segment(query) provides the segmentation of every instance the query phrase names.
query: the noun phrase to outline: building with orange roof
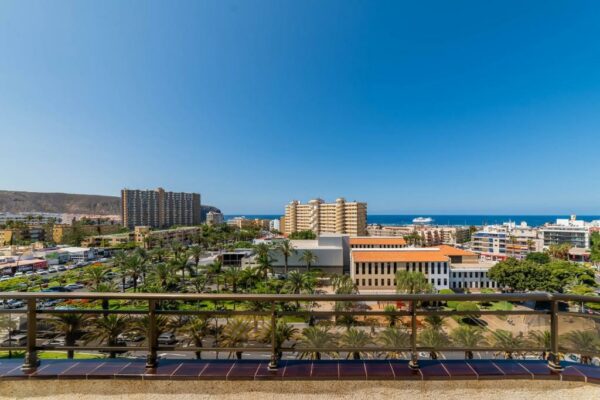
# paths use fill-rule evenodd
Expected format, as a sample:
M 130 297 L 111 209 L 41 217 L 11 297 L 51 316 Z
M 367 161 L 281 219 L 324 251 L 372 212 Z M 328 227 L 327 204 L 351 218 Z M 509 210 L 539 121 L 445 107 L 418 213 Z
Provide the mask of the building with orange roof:
M 418 248 L 352 248 L 351 257 L 350 273 L 360 292 L 396 292 L 396 273 L 400 271 L 407 271 L 421 273 L 436 290 L 446 289 L 467 290 L 479 290 L 483 288 L 497 288 L 496 284 L 488 278 L 487 271 L 495 264 L 491 263 L 480 263 L 476 253 L 446 245 L 441 245 L 436 247 Z

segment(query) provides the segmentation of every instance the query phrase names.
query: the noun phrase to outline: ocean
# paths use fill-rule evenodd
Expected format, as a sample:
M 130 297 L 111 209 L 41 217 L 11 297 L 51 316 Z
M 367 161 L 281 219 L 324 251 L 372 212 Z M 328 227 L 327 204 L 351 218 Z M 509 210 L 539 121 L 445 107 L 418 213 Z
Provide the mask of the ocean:
M 432 225 L 456 225 L 477 226 L 495 224 L 511 221 L 518 223 L 525 222 L 530 226 L 540 226 L 549 222 L 555 222 L 557 218 L 569 218 L 569 215 L 429 215 L 425 214 L 417 215 L 374 215 L 368 214 L 368 224 L 395 225 L 401 225 L 412 224 L 412 219 L 420 217 L 428 217 L 433 219 Z M 282 215 L 225 215 L 225 220 L 241 216 L 253 219 L 257 218 L 262 219 L 278 219 Z M 588 221 L 600 220 L 600 216 L 592 216 L 578 215 L 576 219 Z

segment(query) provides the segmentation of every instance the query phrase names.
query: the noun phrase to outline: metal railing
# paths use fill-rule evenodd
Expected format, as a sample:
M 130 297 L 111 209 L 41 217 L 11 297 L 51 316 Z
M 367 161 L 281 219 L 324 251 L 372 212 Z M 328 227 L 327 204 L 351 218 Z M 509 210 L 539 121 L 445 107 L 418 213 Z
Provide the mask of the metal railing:
M 301 347 L 303 352 L 403 352 L 411 354 L 409 365 L 413 368 L 419 368 L 419 351 L 493 351 L 548 352 L 547 360 L 550 367 L 555 370 L 561 370 L 559 355 L 559 317 L 566 316 L 600 319 L 600 315 L 566 311 L 559 311 L 559 302 L 584 303 L 600 303 L 600 297 L 541 293 L 517 294 L 378 294 L 360 295 L 226 294 L 86 293 L 69 293 L 12 292 L 0 294 L 0 303 L 10 299 L 18 299 L 26 302 L 26 308 L 19 310 L 0 309 L 0 314 L 25 314 L 27 319 L 26 346 L 1 346 L 0 350 L 25 350 L 23 370 L 34 371 L 39 364 L 38 351 L 43 350 L 103 351 L 110 352 L 139 351 L 144 347 L 115 346 L 38 346 L 36 342 L 38 331 L 38 316 L 46 314 L 89 314 L 103 316 L 114 314 L 142 315 L 148 317 L 146 356 L 146 368 L 155 368 L 158 362 L 157 352 L 165 351 L 267 352 L 271 354 L 269 368 L 276 370 L 281 352 L 297 352 L 300 348 L 277 345 L 277 327 L 278 318 L 299 316 L 310 317 L 367 316 L 390 316 L 410 318 L 410 346 L 394 348 L 379 346 L 357 347 Z M 550 317 L 550 348 L 536 347 L 521 347 L 510 349 L 503 347 L 427 347 L 418 345 L 418 317 L 439 316 L 475 316 L 541 315 Z M 271 342 L 268 346 L 246 347 L 232 347 L 160 346 L 158 342 L 159 330 L 157 323 L 158 317 L 163 316 L 195 316 L 216 317 L 257 316 L 270 318 L 271 328 Z M 425 308 L 422 304 L 438 304 L 449 301 L 488 302 L 498 301 L 518 303 L 529 302 L 543 302 L 551 304 L 549 309 L 456 311 Z M 321 302 L 393 302 L 405 304 L 405 309 L 371 311 L 367 310 L 336 310 L 326 311 L 278 309 L 278 305 L 292 304 L 298 302 L 316 303 Z M 260 302 L 268 304 L 267 311 L 225 309 L 203 310 L 181 310 L 161 309 L 158 304 L 174 301 L 193 304 L 204 301 L 218 303 L 227 301 L 242 302 Z M 102 301 L 104 308 L 40 309 L 37 301 L 50 299 Z M 110 301 L 147 302 L 145 309 L 133 308 L 110 309 Z

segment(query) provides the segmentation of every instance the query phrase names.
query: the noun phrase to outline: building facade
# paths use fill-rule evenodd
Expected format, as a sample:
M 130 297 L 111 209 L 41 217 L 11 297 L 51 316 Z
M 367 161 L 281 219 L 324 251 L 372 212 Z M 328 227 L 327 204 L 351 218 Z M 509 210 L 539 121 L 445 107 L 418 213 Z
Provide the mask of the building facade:
M 211 226 L 218 225 L 220 225 L 224 223 L 224 215 L 220 212 L 213 211 L 209 211 L 206 216 L 206 223 Z
M 569 219 L 557 219 L 555 224 L 548 224 L 540 228 L 540 235 L 543 241 L 543 246 L 547 248 L 552 245 L 569 244 L 573 247 L 585 249 L 590 248 L 590 230 L 592 226 L 591 224 L 581 220 L 577 220 L 574 215 Z
M 284 234 L 289 235 L 295 232 L 309 230 L 318 235 L 323 233 L 344 234 L 355 236 L 362 236 L 366 235 L 367 209 L 367 203 L 361 202 L 348 202 L 343 198 L 339 198 L 333 203 L 326 203 L 321 199 L 313 199 L 306 204 L 302 204 L 298 201 L 293 201 L 285 207 L 285 219 L 282 227 Z
M 125 227 L 132 229 L 138 226 L 149 226 L 153 228 L 167 228 L 176 225 L 181 225 L 185 226 L 198 225 L 201 223 L 201 203 L 200 194 L 196 193 L 168 192 L 161 188 L 154 190 L 137 190 L 123 189 L 121 192 L 121 210 L 122 222 Z
M 397 271 L 406 271 L 422 273 L 435 290 L 450 289 L 461 291 L 478 291 L 484 288 L 496 289 L 497 285 L 488 276 L 488 271 L 496 263 L 490 262 L 481 262 L 475 253 L 445 245 L 441 245 L 437 247 L 421 248 L 354 248 L 351 252 L 351 277 L 361 292 L 371 292 L 390 293 L 395 292 L 397 286 L 396 275 Z
M 422 246 L 434 246 L 442 244 L 454 245 L 464 243 L 469 241 L 471 236 L 469 227 L 457 226 L 429 226 L 417 225 L 395 226 L 387 226 L 376 224 L 372 224 L 367 227 L 367 232 L 369 236 L 382 236 L 393 237 L 418 236 Z
M 486 226 L 472 235 L 471 249 L 478 254 L 485 260 L 500 261 L 509 258 L 524 259 L 530 252 L 539 252 L 543 250 L 543 243 L 539 236 L 537 229 L 528 226 L 524 223 L 517 225 L 514 223 L 511 222 L 500 225 L 492 225 Z

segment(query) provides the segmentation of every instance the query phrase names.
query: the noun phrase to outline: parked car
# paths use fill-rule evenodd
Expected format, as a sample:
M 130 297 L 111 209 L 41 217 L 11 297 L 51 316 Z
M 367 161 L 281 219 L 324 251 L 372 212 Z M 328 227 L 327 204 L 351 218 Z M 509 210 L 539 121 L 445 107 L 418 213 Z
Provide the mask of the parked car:
M 67 270 L 66 266 L 59 266 L 58 265 L 57 270 L 61 272 L 67 271 Z
M 24 273 L 20 271 L 18 273 L 17 271 L 14 275 L 14 277 L 20 277 L 24 276 Z
M 84 285 L 83 285 L 79 283 L 73 283 L 71 284 L 65 285 L 65 288 L 71 290 L 75 290 L 84 288 Z
M 44 345 L 51 346 L 65 346 L 65 337 L 60 336 L 52 339 L 45 343 Z
M 49 274 L 50 273 L 54 273 L 58 272 L 58 267 L 54 266 L 50 267 L 48 269 Z
M 35 275 L 35 272 L 33 271 L 28 271 L 24 274 L 27 276 L 30 276 Z
M 48 275 L 49 272 L 46 270 L 40 270 L 36 273 L 39 275 Z
M 5 275 L 1 277 L 0 278 L 0 282 L 5 281 L 13 278 L 10 276 Z
M 21 300 L 13 299 L 9 299 L 11 300 L 6 301 L 4 305 L 4 308 L 7 309 L 16 309 L 21 308 L 25 306 L 25 303 Z
M 158 344 L 165 345 L 169 345 L 173 344 L 177 342 L 176 336 L 172 333 L 162 333 L 158 338 Z

